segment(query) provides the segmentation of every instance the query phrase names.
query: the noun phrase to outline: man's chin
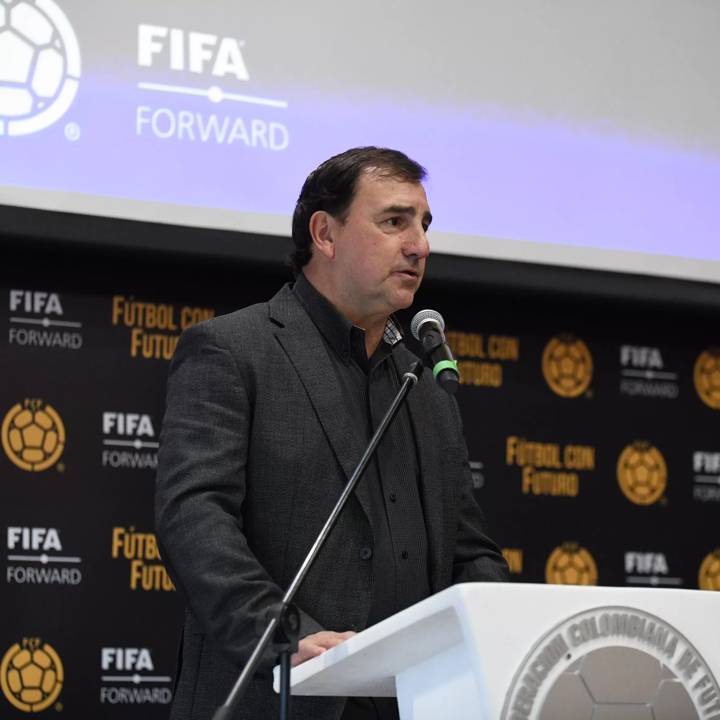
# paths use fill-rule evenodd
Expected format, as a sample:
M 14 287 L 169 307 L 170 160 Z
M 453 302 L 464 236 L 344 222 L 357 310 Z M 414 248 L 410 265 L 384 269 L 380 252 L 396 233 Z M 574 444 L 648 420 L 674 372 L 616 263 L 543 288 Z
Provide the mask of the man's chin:
M 395 299 L 394 308 L 395 311 L 399 310 L 403 310 L 409 308 L 413 304 L 414 300 L 415 290 L 411 291 L 407 291 L 398 293 Z

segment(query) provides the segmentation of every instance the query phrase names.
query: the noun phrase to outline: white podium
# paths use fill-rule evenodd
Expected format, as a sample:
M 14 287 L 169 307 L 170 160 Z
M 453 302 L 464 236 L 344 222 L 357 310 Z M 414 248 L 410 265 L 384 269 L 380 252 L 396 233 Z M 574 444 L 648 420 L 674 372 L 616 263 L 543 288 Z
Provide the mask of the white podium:
M 688 590 L 587 587 L 493 583 L 456 585 L 370 628 L 328 652 L 292 670 L 292 691 L 294 695 L 397 696 L 402 720 L 625 720 L 675 720 L 720 718 L 720 593 Z

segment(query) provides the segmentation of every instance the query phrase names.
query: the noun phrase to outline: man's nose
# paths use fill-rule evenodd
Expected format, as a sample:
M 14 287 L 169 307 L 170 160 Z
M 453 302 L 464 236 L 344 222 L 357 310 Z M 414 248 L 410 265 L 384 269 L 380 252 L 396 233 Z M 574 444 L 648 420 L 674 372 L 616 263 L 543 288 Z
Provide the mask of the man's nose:
M 426 258 L 430 252 L 429 242 L 424 228 L 420 224 L 408 230 L 403 247 L 404 254 L 408 256 L 415 256 L 421 259 Z

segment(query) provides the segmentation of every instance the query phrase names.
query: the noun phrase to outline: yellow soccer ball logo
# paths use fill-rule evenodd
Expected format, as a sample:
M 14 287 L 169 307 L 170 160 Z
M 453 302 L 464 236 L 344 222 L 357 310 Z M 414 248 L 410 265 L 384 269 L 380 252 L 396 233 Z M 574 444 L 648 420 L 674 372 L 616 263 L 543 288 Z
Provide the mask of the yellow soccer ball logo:
M 545 575 L 547 583 L 552 584 L 577 585 L 596 585 L 598 578 L 597 566 L 591 554 L 577 543 L 563 543 L 562 545 L 554 549 L 547 561 Z
M 25 712 L 39 712 L 50 706 L 58 697 L 62 689 L 64 678 L 64 671 L 62 663 L 57 653 L 51 646 L 37 638 L 23 639 L 22 644 L 16 643 L 6 652 L 0 664 L 0 685 L 5 696 L 12 705 Z
M 720 409 L 720 348 L 712 348 L 701 353 L 697 359 L 694 368 L 694 382 L 697 393 L 703 402 L 710 407 L 714 409 Z
M 542 369 L 544 377 L 550 388 L 561 397 L 572 398 L 577 397 L 587 390 L 592 380 L 593 372 L 593 363 L 591 354 L 586 344 L 581 340 L 571 335 L 564 334 L 551 339 L 545 347 L 542 357 Z
M 720 547 L 705 557 L 700 567 L 698 583 L 700 589 L 705 590 L 720 591 Z
M 635 504 L 642 505 L 652 504 L 661 498 L 666 488 L 668 475 L 666 463 L 662 455 L 658 449 L 646 442 L 637 441 L 626 447 L 620 455 L 617 465 L 617 480 L 624 495 Z
M 17 466 L 23 470 L 39 472 L 49 468 L 57 462 L 62 454 L 65 444 L 65 428 L 59 415 L 53 407 L 40 400 L 26 400 L 22 403 L 16 404 L 6 415 L 2 424 L 1 434 L 2 446 L 9 459 Z

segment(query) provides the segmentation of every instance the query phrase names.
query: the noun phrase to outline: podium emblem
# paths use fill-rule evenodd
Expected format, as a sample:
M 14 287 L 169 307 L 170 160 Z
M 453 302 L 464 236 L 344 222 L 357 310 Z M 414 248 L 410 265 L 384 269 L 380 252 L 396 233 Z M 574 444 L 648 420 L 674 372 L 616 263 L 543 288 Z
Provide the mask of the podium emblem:
M 720 688 L 708 665 L 691 643 L 671 625 L 658 617 L 635 608 L 610 606 L 595 608 L 570 617 L 554 627 L 537 642 L 516 672 L 506 696 L 500 720 L 592 720 L 596 718 L 627 720 L 640 717 L 671 718 L 675 720 L 698 720 L 714 714 L 720 701 Z

